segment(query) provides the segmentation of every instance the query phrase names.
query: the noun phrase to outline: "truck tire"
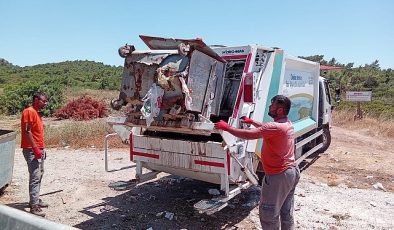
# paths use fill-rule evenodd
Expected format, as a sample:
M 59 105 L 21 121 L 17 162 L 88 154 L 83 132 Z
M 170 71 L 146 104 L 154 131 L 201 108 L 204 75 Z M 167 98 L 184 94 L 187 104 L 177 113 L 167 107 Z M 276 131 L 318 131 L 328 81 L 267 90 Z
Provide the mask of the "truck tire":
M 319 138 L 319 142 L 317 143 L 323 143 L 323 145 L 319 150 L 320 153 L 325 152 L 327 150 L 331 143 L 331 136 L 329 128 L 323 128 L 323 133 Z
M 0 196 L 4 194 L 5 190 L 8 186 L 10 184 L 8 184 L 4 185 L 4 186 L 0 188 Z

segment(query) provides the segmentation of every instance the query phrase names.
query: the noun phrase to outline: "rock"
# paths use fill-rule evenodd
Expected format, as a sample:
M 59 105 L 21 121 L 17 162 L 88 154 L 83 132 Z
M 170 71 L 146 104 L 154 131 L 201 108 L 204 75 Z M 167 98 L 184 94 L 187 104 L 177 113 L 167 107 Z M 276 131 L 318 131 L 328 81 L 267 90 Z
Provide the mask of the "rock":
M 376 203 L 371 201 L 370 204 L 371 206 L 376 207 L 378 205 Z
M 373 186 L 375 189 L 385 191 L 386 192 L 387 191 L 379 181 L 377 184 L 376 182 Z
M 299 197 L 305 197 L 305 194 L 301 193 L 297 194 Z

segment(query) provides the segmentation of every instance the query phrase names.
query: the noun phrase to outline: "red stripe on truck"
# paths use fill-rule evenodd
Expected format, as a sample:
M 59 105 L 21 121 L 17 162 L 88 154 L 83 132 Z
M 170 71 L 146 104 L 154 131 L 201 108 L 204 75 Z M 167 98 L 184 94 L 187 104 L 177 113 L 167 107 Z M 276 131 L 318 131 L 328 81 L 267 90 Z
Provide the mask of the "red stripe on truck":
M 235 60 L 242 59 L 246 59 L 247 55 L 234 55 L 230 56 L 222 56 L 223 59 L 228 60 Z
M 224 168 L 224 164 L 223 163 L 215 162 L 206 161 L 198 160 L 194 160 L 194 163 L 200 165 L 208 166 L 219 167 Z
M 146 157 L 150 158 L 159 159 L 160 157 L 160 155 L 156 154 L 147 153 L 141 152 L 133 152 L 133 155 L 138 156 Z
M 227 165 L 228 169 L 227 167 L 228 175 L 230 175 L 230 167 L 231 163 L 230 156 L 230 152 L 228 148 L 226 153 L 227 157 Z
M 133 161 L 133 152 L 134 154 L 133 149 L 133 140 L 132 136 L 133 134 L 134 133 L 130 132 L 129 140 L 130 146 L 130 161 Z

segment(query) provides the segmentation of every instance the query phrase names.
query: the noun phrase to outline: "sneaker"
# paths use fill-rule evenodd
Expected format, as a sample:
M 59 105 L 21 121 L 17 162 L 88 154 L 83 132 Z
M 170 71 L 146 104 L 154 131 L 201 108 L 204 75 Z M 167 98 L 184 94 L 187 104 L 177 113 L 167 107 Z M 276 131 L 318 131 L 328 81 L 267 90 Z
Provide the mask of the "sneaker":
M 44 202 L 40 199 L 39 200 L 39 204 L 38 204 L 41 208 L 45 208 L 49 207 L 48 203 Z
M 44 202 L 40 199 L 39 198 L 39 203 L 37 205 L 41 208 L 46 208 L 50 206 L 45 202 Z M 32 206 L 30 203 L 29 205 L 30 209 Z
M 39 205 L 32 205 L 31 210 L 30 208 L 30 213 L 31 213 L 38 216 L 45 217 L 46 214 L 45 213 L 41 208 Z

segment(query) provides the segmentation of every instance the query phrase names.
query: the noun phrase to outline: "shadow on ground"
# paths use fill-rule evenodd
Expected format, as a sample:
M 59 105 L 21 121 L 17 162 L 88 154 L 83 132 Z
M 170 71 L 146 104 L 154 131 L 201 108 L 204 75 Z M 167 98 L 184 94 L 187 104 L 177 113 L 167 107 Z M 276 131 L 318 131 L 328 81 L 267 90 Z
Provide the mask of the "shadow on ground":
M 219 189 L 219 185 L 173 176 L 166 176 L 157 181 L 135 186 L 134 181 L 125 182 L 121 181 L 110 184 L 109 189 L 125 190 L 126 192 L 115 197 L 108 197 L 101 203 L 84 208 L 81 212 L 92 217 L 91 219 L 73 226 L 82 229 L 146 229 L 151 228 L 155 230 L 160 229 L 238 229 L 234 226 L 249 215 L 251 210 L 257 206 L 260 194 L 260 189 L 256 187 L 251 188 L 232 199 L 227 207 L 212 215 L 200 214 L 194 209 L 193 205 L 202 199 L 209 199 L 213 197 L 208 193 L 208 189 L 214 188 Z
M 311 155 L 301 162 L 299 164 L 300 171 L 302 172 L 311 166 L 315 162 L 320 158 L 320 153 L 313 153 L 315 154 L 311 154 Z

